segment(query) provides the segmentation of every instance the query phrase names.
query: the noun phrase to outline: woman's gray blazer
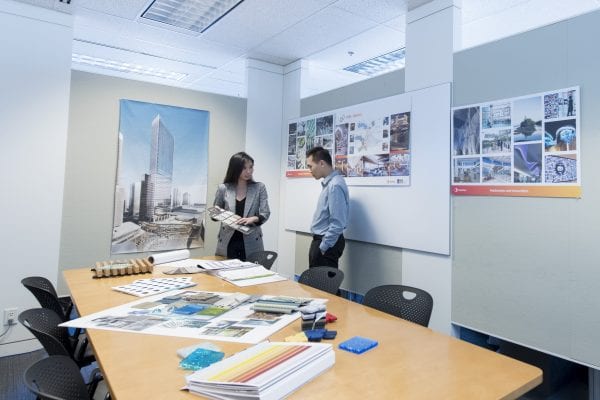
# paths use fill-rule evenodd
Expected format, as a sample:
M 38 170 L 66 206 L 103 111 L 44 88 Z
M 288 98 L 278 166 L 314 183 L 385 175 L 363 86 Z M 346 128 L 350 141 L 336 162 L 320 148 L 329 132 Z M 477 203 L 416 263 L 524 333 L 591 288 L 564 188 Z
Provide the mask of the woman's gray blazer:
M 255 216 L 259 217 L 260 223 L 264 223 L 270 216 L 270 212 L 266 188 L 262 182 L 248 183 L 244 212 L 242 217 L 250 217 Z M 235 213 L 236 197 L 236 184 L 220 184 L 215 195 L 214 205 Z M 256 224 L 249 235 L 243 235 L 244 240 L 245 252 L 247 256 L 255 252 L 264 250 L 261 227 Z M 217 247 L 215 254 L 226 257 L 228 244 L 235 231 L 235 230 L 221 223 L 218 236 Z

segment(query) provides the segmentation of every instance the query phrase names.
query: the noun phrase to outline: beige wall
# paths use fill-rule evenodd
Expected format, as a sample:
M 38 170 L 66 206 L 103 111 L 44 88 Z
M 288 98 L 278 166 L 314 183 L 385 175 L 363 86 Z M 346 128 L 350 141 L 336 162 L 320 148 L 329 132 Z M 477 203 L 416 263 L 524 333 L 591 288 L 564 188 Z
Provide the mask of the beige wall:
M 62 226 L 59 265 L 60 270 L 92 265 L 97 261 L 111 259 L 110 254 L 117 152 L 119 117 L 119 99 L 127 99 L 210 111 L 209 136 L 209 172 L 207 202 L 211 204 L 217 185 L 223 178 L 230 155 L 245 148 L 246 99 L 205 93 L 81 72 L 73 71 L 72 76 Z M 218 224 L 208 220 L 206 224 L 205 247 L 191 251 L 196 256 L 214 254 Z M 59 272 L 59 291 L 65 292 L 64 282 Z M 113 258 L 143 257 L 143 252 Z

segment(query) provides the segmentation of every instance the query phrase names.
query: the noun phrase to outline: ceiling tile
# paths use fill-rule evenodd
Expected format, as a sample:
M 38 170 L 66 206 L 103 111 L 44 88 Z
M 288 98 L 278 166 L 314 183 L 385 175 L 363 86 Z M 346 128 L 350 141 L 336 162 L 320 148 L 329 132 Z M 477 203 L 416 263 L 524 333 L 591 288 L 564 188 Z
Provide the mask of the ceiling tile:
M 384 23 L 390 20 L 406 14 L 407 10 L 406 0 L 340 0 L 335 3 L 335 6 L 349 12 L 372 20 L 379 23 Z
M 247 0 L 242 3 L 215 25 L 207 30 L 202 36 L 205 39 L 250 49 L 256 46 L 300 21 L 328 6 L 333 0 L 324 1 L 320 0 Z
M 274 37 L 254 49 L 260 52 L 294 60 L 307 57 L 323 49 L 338 43 L 374 27 L 376 24 L 372 21 L 335 7 L 328 7 Z
M 315 53 L 306 59 L 334 69 L 340 69 L 392 51 L 401 48 L 405 46 L 405 33 L 386 27 L 388 26 L 379 25 L 342 42 L 336 44 L 319 52 Z M 351 50 L 352 54 L 347 53 Z
M 85 9 L 109 15 L 116 16 L 130 20 L 136 19 L 145 9 L 149 2 L 149 0 L 73 0 L 78 12 L 82 9 Z
M 384 25 L 390 28 L 401 31 L 402 32 L 406 32 L 406 14 L 405 14 L 392 19 L 384 23 Z

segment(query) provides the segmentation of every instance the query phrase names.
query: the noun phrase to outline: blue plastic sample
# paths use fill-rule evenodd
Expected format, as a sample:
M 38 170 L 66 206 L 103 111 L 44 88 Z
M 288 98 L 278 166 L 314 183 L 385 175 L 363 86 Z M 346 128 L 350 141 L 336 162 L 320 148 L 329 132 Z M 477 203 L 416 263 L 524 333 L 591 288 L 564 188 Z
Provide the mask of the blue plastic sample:
M 304 331 L 304 333 L 309 341 L 313 342 L 317 342 L 321 340 L 324 336 L 326 331 L 325 329 L 311 329 L 313 330 L 308 330 Z
M 377 346 L 378 342 L 374 340 L 364 337 L 356 336 L 349 339 L 339 344 L 339 348 L 357 354 L 361 354 Z
M 197 370 L 208 366 L 223 359 L 224 353 L 219 351 L 215 351 L 203 348 L 199 348 L 195 350 L 182 360 L 180 361 L 179 366 L 187 370 Z
M 335 338 L 337 335 L 337 331 L 333 330 L 326 330 L 324 335 L 323 338 L 324 339 L 335 339 Z

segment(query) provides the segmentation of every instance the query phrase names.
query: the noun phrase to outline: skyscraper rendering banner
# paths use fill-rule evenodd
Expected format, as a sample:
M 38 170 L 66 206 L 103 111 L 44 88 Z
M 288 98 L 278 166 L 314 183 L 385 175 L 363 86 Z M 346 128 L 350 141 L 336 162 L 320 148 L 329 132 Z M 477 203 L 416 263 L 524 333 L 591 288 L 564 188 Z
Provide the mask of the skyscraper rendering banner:
M 455 195 L 549 197 L 570 197 L 577 198 L 581 197 L 580 140 L 580 102 L 579 87 L 572 87 L 518 97 L 452 108 L 452 179 L 451 192 Z
M 117 168 L 115 190 L 111 253 L 115 254 L 204 247 L 204 216 L 206 205 L 208 173 L 208 144 L 209 112 L 205 111 L 129 100 L 120 100 L 120 119 L 118 137 Z

